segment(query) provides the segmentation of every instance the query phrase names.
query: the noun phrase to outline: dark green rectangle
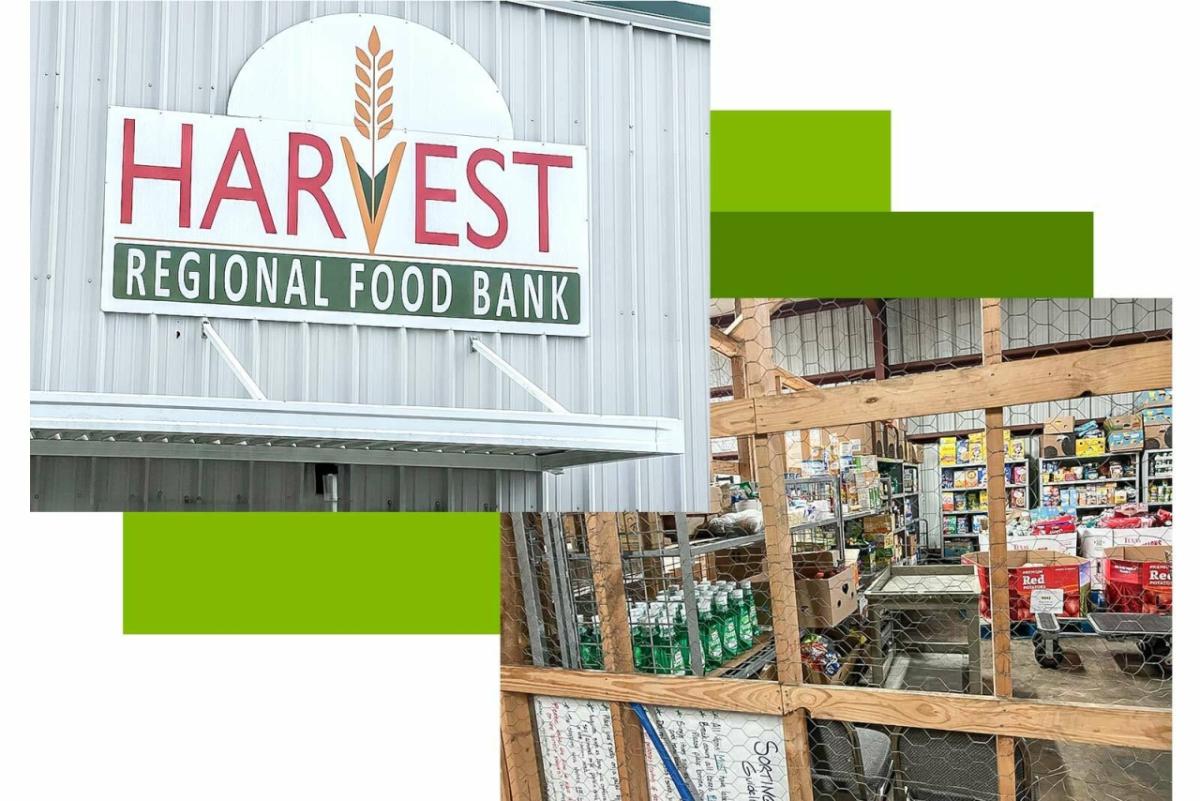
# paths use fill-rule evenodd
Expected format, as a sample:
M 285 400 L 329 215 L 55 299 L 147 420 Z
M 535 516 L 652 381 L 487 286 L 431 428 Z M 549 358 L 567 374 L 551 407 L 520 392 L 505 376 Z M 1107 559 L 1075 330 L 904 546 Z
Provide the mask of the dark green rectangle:
M 132 634 L 499 634 L 499 515 L 494 513 L 203 513 L 132 513 L 124 515 L 124 632 Z
M 168 243 L 117 243 L 114 248 L 112 296 L 127 300 L 284 309 L 314 314 L 340 312 L 528 323 L 572 325 L 580 322 L 580 276 L 575 270 L 488 266 L 432 264 L 362 257 L 349 257 L 193 247 Z
M 711 293 L 713 297 L 942 297 L 1007 296 L 1091 297 L 1093 290 L 1093 218 L 1091 212 L 798 212 L 721 212 L 712 214 L 712 268 Z
M 712 211 L 887 211 L 891 206 L 890 111 L 860 111 L 722 110 L 711 112 L 712 148 Z

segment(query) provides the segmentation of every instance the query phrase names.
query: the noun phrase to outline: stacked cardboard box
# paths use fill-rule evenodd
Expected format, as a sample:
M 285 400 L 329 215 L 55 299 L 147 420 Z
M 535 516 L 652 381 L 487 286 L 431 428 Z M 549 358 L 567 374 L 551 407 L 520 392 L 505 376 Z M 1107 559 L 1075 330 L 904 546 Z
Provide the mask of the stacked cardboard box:
M 1044 422 L 1041 444 L 1041 454 L 1043 458 L 1049 458 L 1075 455 L 1075 419 L 1070 416 L 1058 416 Z
M 837 566 L 833 552 L 824 551 L 797 555 L 795 562 L 795 580 L 799 625 L 808 628 L 828 628 L 836 625 L 858 609 L 858 592 L 857 552 L 846 551 L 846 566 Z
M 1109 452 L 1124 452 L 1141 450 L 1144 445 L 1144 432 L 1141 414 L 1108 417 L 1104 425 L 1104 429 L 1107 436 L 1107 448 Z
M 1170 614 L 1172 610 L 1172 550 L 1170 546 L 1120 546 L 1106 550 L 1104 562 L 1106 604 L 1111 611 L 1137 613 Z
M 1171 389 L 1138 392 L 1137 399 L 1137 406 L 1142 421 L 1145 449 L 1166 449 L 1172 447 L 1173 400 Z

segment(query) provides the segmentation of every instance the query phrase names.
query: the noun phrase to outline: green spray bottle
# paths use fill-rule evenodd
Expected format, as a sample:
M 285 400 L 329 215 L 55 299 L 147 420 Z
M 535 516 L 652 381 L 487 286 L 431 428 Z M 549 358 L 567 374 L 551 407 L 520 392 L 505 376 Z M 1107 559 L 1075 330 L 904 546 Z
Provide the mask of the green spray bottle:
M 727 659 L 731 659 L 741 653 L 740 645 L 737 634 L 735 615 L 731 611 L 729 607 L 729 597 L 727 593 L 722 591 L 715 594 L 715 616 L 720 626 L 723 650 Z
M 581 613 L 577 618 L 577 629 L 579 641 L 579 648 L 580 664 L 583 669 L 598 669 L 603 667 L 598 638 L 598 633 L 594 625 L 596 618 L 592 618 L 592 622 L 586 622 L 584 617 Z
M 638 602 L 631 607 L 631 623 L 633 646 L 633 653 L 635 669 L 640 672 L 652 672 L 652 662 L 650 646 L 646 623 L 648 610 L 645 602 Z
M 698 602 L 699 624 L 700 635 L 704 654 L 706 671 L 710 671 L 720 667 L 724 661 L 724 652 L 722 641 L 720 625 L 714 617 L 712 610 L 712 597 L 704 596 Z
M 749 608 L 749 613 L 752 626 L 753 635 L 756 639 L 762 632 L 757 606 L 750 579 L 747 579 L 740 582 L 740 587 L 743 592 L 743 596 L 747 603 Z
M 743 590 L 739 588 L 731 591 L 731 609 L 734 613 L 739 644 L 742 651 L 748 650 L 754 644 L 754 637 L 750 614 L 750 607 L 745 599 Z
M 691 670 L 690 638 L 688 632 L 685 609 L 683 602 L 682 595 L 677 593 L 671 596 L 671 616 L 674 630 L 672 644 L 673 651 L 678 649 L 683 670 L 677 675 L 688 675 Z M 675 659 L 673 653 L 673 664 Z

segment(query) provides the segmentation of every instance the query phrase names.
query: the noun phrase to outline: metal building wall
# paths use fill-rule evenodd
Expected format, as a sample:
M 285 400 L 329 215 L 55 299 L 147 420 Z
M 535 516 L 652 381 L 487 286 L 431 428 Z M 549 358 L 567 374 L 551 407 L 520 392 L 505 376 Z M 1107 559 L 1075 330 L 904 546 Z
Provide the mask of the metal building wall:
M 297 22 L 331 13 L 368 12 L 405 17 L 440 32 L 468 50 L 495 77 L 512 111 L 516 138 L 589 145 L 591 166 L 592 335 L 589 339 L 483 333 L 485 342 L 576 412 L 673 416 L 685 420 L 687 456 L 572 469 L 558 476 L 450 469 L 354 467 L 345 491 L 348 507 L 561 509 L 704 508 L 707 476 L 708 128 L 708 41 L 589 15 L 513 2 L 274 2 L 34 3 L 31 24 L 31 385 L 33 389 L 243 397 L 241 386 L 201 340 L 198 318 L 102 313 L 99 308 L 105 117 L 109 104 L 223 114 L 231 83 L 248 55 L 273 35 Z M 214 325 L 271 399 L 535 409 L 536 403 L 469 350 L 470 330 L 437 331 L 215 319 Z M 232 508 L 249 496 L 304 508 L 316 502 L 292 468 L 276 465 L 110 462 L 44 457 L 33 460 L 33 483 L 51 499 L 67 479 L 86 484 L 71 490 L 78 508 L 119 508 L 134 496 L 148 509 L 198 494 L 215 507 Z
M 1002 300 L 1003 348 L 1017 348 L 1167 329 L 1172 327 L 1171 299 L 1048 299 L 1014 298 Z M 821 310 L 772 320 L 776 362 L 793 373 L 803 376 L 873 367 L 874 360 L 871 322 L 863 306 Z M 889 362 L 926 361 L 980 353 L 981 326 L 979 300 L 972 298 L 891 299 L 885 304 Z M 1035 424 L 1060 414 L 1093 419 L 1131 410 L 1134 396 L 1121 394 L 1009 407 L 1005 411 L 1005 425 Z M 906 422 L 910 435 L 983 428 L 983 410 L 909 418 Z M 729 359 L 710 350 L 709 379 L 712 388 L 731 384 Z M 733 438 L 712 440 L 712 453 L 727 452 L 736 447 Z
M 1172 301 L 1168 299 L 1043 299 L 1019 298 L 1002 300 L 1002 348 L 1029 347 L 1172 328 Z M 922 360 L 979 352 L 980 310 L 976 299 L 901 300 L 888 303 L 889 331 L 900 331 L 898 355 L 891 356 L 892 341 L 889 337 L 889 357 L 895 361 Z M 1132 411 L 1133 395 L 1129 393 L 1007 407 L 1003 418 L 1006 425 L 1037 424 L 1058 415 L 1071 415 L 1078 418 L 1098 418 Z M 910 418 L 907 422 L 909 434 L 929 433 L 983 428 L 983 410 Z

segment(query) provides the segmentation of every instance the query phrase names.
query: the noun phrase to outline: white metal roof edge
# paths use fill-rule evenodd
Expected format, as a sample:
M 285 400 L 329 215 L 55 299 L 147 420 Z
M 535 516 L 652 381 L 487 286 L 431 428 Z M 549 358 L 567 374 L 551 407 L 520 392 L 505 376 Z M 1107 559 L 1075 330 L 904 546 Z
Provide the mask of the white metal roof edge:
M 576 0 L 508 0 L 515 4 L 630 26 L 665 33 L 675 34 L 707 41 L 711 39 L 711 26 L 695 22 L 647 13 L 632 9 L 624 9 L 612 6 L 596 5 Z
M 671 418 L 438 407 L 378 406 L 90 393 L 33 392 L 30 403 L 30 429 L 36 444 L 30 450 L 36 455 L 130 455 L 130 447 L 178 445 L 170 450 L 142 451 L 141 456 L 161 455 L 165 458 L 233 458 L 217 456 L 228 451 L 199 450 L 210 443 L 172 443 L 172 436 L 260 440 L 251 446 L 263 460 L 299 460 L 300 450 L 284 457 L 282 448 L 261 442 L 277 440 L 279 446 L 302 446 L 307 459 L 391 464 L 436 462 L 445 466 L 491 467 L 497 469 L 548 469 L 615 459 L 680 454 L 684 449 L 683 421 Z M 80 444 L 81 438 L 98 434 L 167 438 L 168 442 Z M 471 453 L 440 453 L 438 446 L 454 449 L 469 448 Z M 304 447 L 320 441 L 325 447 Z

